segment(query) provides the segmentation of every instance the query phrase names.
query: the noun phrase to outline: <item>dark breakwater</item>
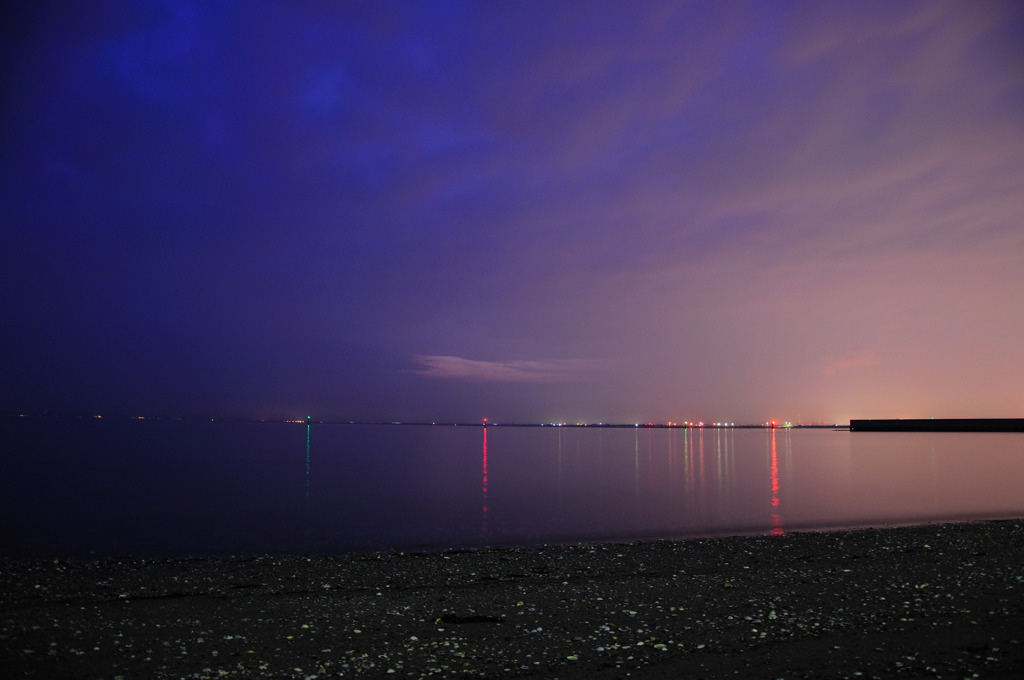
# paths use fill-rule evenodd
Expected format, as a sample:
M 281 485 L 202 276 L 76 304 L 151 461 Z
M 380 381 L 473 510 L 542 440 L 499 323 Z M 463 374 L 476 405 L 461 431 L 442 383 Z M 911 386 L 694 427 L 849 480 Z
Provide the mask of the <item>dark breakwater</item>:
M 1024 418 L 984 418 L 980 419 L 862 419 L 850 421 L 850 431 L 903 432 L 1024 432 Z

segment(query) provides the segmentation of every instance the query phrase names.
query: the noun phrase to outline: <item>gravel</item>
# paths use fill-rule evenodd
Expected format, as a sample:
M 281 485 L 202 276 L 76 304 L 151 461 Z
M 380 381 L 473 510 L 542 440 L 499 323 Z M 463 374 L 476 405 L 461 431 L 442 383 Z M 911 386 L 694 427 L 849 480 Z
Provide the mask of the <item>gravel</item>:
M 613 678 L 704 677 L 753 678 L 1024 677 L 1024 520 L 694 540 L 310 557 L 286 556 L 213 559 L 0 561 L 0 669 L 6 678 L 197 678 L 474 677 Z

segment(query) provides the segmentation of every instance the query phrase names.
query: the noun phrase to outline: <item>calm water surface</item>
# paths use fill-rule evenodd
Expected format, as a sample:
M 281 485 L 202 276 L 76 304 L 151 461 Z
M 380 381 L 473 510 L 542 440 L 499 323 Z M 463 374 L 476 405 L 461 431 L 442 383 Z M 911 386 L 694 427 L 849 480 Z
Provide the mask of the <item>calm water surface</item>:
M 143 555 L 236 554 L 394 550 L 771 532 L 947 520 L 1024 517 L 1024 435 L 1013 433 L 855 433 L 818 429 L 739 429 L 719 430 L 331 425 L 313 424 L 21 419 L 0 422 L 0 490 L 3 556 L 139 554 Z

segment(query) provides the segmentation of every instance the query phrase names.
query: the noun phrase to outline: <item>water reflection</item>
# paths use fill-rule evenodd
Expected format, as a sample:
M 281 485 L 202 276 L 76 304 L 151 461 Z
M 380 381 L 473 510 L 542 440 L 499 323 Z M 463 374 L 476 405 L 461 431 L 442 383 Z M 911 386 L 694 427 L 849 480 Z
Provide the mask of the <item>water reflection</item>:
M 783 533 L 782 520 L 779 511 L 779 479 L 778 460 L 776 442 L 776 432 L 775 428 L 770 428 L 770 470 L 771 492 L 771 520 L 772 534 L 778 535 Z
M 699 490 L 700 512 L 701 517 L 706 516 L 706 497 L 705 472 L 704 430 L 703 428 L 699 428 L 699 432 L 698 436 L 699 442 L 699 457 L 698 461 L 699 465 L 699 482 L 698 486 Z
M 855 433 L 826 430 L 574 428 L 477 428 L 318 425 L 318 495 L 312 496 L 311 422 L 307 419 L 304 463 L 294 424 L 30 422 L 0 423 L 9 461 L 0 478 L 3 516 L 19 518 L 5 526 L 4 554 L 65 554 L 95 550 L 124 554 L 258 553 L 279 550 L 330 551 L 427 548 L 479 544 L 566 542 L 706 535 L 1024 516 L 1024 435 L 1017 433 Z M 203 499 L 202 503 L 181 504 L 182 497 Z M 639 437 L 646 438 L 642 461 Z
M 305 457 L 305 468 L 303 477 L 304 497 L 299 517 L 304 545 L 310 545 L 314 538 L 316 531 L 316 512 L 311 494 L 311 425 L 309 417 L 307 417 L 306 426 Z
M 717 428 L 716 433 L 715 455 L 716 473 L 716 516 L 721 517 L 723 510 L 723 488 L 724 480 L 722 454 L 722 430 Z
M 521 522 L 533 515 L 541 530 L 584 524 L 613 533 L 640 530 L 646 535 L 666 535 L 678 532 L 680 526 L 697 533 L 714 533 L 717 527 L 728 526 L 776 534 L 790 530 L 793 437 L 789 430 L 697 428 L 629 428 L 634 431 L 616 429 L 556 428 L 554 434 L 548 430 L 551 494 L 536 496 L 536 507 L 516 507 L 521 516 L 506 516 L 503 505 L 488 506 L 493 520 Z M 520 480 L 527 485 L 543 485 L 543 467 L 535 464 L 536 478 Z M 504 438 L 508 431 L 498 430 L 490 434 Z M 523 494 L 522 488 L 508 489 L 509 494 Z M 569 450 L 575 440 L 575 455 Z
M 558 440 L 558 449 L 557 488 L 557 496 L 560 513 L 562 509 L 563 489 L 563 461 L 564 455 L 563 432 L 563 428 L 557 428 Z
M 694 508 L 693 497 L 693 486 L 692 482 L 693 476 L 693 467 L 691 437 L 692 430 L 688 428 L 684 431 L 683 438 L 683 443 L 684 447 L 683 456 L 683 473 L 684 485 L 683 494 L 688 506 L 688 510 L 692 514 Z
M 727 516 L 733 503 L 733 484 L 735 465 L 735 455 L 734 430 L 726 428 L 716 428 L 715 472 L 716 486 L 715 492 L 716 502 L 716 517 L 720 520 Z
M 488 516 L 488 467 L 487 444 L 487 427 L 483 426 L 482 465 L 482 500 L 481 523 L 481 533 L 487 534 L 489 529 Z
M 639 455 L 638 430 L 634 430 L 634 473 L 633 477 L 634 481 L 634 508 L 636 512 L 639 512 L 640 506 L 640 484 L 639 461 Z
M 777 534 L 820 525 L 839 526 L 884 516 L 897 502 L 887 497 L 894 481 L 875 464 L 893 469 L 913 460 L 879 451 L 850 456 L 851 435 L 866 442 L 866 434 L 780 429 L 686 428 L 673 429 L 519 428 L 490 427 L 473 433 L 476 464 L 457 463 L 447 431 L 430 434 L 446 443 L 430 449 L 436 458 L 430 477 L 435 488 L 422 496 L 439 499 L 455 514 L 457 496 L 472 488 L 472 501 L 461 508 L 461 520 L 479 540 L 503 541 L 512 533 L 542 540 L 570 540 L 579 534 L 618 537 L 714 533 L 730 530 Z M 943 453 L 932 445 L 921 449 L 915 476 L 901 477 L 906 488 L 919 487 L 922 512 L 947 511 L 938 504 Z M 456 478 L 469 472 L 475 480 L 463 491 L 448 488 Z M 491 477 L 489 454 L 498 451 L 502 474 Z M 860 487 L 884 492 L 865 495 Z M 639 438 L 645 439 L 642 455 Z

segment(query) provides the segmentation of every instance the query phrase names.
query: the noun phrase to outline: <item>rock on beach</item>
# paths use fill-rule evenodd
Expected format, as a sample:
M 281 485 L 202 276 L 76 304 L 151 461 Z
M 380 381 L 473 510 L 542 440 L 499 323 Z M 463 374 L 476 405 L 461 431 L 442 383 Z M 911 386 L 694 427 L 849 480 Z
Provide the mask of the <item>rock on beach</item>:
M 354 677 L 663 678 L 694 677 L 753 678 L 1024 677 L 1024 521 L 1011 520 L 896 528 L 618 544 L 569 545 L 411 553 L 199 559 L 0 560 L 0 668 L 6 678 L 320 678 Z

